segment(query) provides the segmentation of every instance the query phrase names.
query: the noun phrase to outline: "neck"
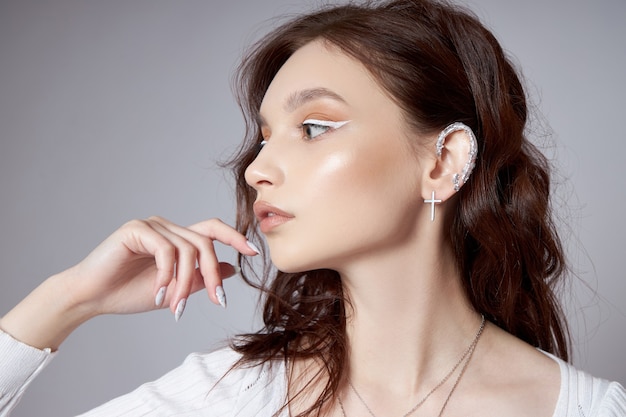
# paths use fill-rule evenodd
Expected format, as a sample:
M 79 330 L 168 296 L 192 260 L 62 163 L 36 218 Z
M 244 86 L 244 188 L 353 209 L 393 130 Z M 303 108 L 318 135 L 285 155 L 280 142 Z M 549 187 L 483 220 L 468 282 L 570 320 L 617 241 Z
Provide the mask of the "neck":
M 356 262 L 341 272 L 342 280 L 351 305 L 348 309 L 348 339 L 350 352 L 348 378 L 365 393 L 371 392 L 382 398 L 413 399 L 429 391 L 455 364 L 474 338 L 481 322 L 480 315 L 473 310 L 465 295 L 453 255 L 448 245 L 429 243 L 427 250 L 420 250 L 413 245 L 405 245 L 386 254 L 380 253 L 361 262 Z M 397 407 L 401 410 L 406 406 L 404 402 Z M 423 254 L 418 260 L 414 253 Z

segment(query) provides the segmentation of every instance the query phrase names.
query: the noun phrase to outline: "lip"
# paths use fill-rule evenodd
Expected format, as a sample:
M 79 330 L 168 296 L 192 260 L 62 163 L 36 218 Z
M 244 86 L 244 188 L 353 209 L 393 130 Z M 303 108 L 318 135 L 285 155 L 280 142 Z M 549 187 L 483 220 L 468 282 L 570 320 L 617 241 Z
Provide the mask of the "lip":
M 261 232 L 265 234 L 277 227 L 289 221 L 295 217 L 293 215 L 278 208 L 264 201 L 258 201 L 253 204 L 253 209 L 255 216 L 258 220 Z

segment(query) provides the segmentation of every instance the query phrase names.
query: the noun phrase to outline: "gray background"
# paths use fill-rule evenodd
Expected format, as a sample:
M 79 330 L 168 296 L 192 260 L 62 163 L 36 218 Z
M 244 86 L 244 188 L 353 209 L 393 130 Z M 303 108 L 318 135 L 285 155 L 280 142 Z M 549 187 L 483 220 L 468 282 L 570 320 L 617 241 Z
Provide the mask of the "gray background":
M 57 1 L 0 0 L 0 245 L 0 315 L 8 310 L 46 277 L 79 261 L 95 245 L 126 220 L 158 214 L 184 225 L 214 216 L 233 221 L 232 187 L 227 174 L 215 165 L 232 153 L 242 134 L 242 121 L 229 89 L 232 72 L 245 46 L 271 27 L 271 17 L 308 9 L 313 2 L 243 0 L 217 3 L 206 0 Z M 470 0 L 470 4 L 522 66 L 531 96 L 543 115 L 533 127 L 550 156 L 557 158 L 557 207 L 575 276 L 564 294 L 574 337 L 575 364 L 597 375 L 626 383 L 626 306 L 623 268 L 626 202 L 624 187 L 624 124 L 626 89 L 626 2 L 622 0 L 528 0 Z M 227 311 L 208 303 L 203 293 L 193 296 L 182 320 L 177 325 L 169 312 L 97 318 L 74 333 L 63 346 L 58 357 L 29 390 L 13 416 L 67 416 L 83 411 L 160 375 L 180 363 L 189 352 L 208 349 L 229 335 L 253 328 L 255 295 L 234 279 L 225 283 L 230 305 Z M 235 254 L 220 247 L 222 258 L 233 261 Z

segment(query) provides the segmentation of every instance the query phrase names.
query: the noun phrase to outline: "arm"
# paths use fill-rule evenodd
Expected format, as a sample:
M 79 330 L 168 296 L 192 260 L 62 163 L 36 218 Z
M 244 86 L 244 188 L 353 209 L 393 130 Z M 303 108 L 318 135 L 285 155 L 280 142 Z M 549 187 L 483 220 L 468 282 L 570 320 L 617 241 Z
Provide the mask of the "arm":
M 49 349 L 44 350 L 40 350 L 24 344 L 16 340 L 4 332 L 0 331 L 0 417 L 8 416 L 10 411 L 13 409 L 21 397 L 25 389 L 46 365 L 53 356 Z
M 244 255 L 256 255 L 257 251 L 248 244 L 246 238 L 231 227 L 216 219 L 209 220 L 186 228 L 178 226 L 161 218 L 152 219 L 131 221 L 116 231 L 81 262 L 69 269 L 46 280 L 0 320 L 0 328 L 17 340 L 37 349 L 56 350 L 61 344 L 79 325 L 100 314 L 122 314 L 142 312 L 168 306 L 174 314 L 192 292 L 206 288 L 212 301 L 219 304 L 216 291 L 224 278 L 234 274 L 235 270 L 232 265 L 217 261 L 213 245 L 214 239 L 231 246 Z M 19 395 L 32 378 L 23 382 L 23 387 L 6 388 L 0 385 L 0 395 Z M 5 415 L 7 403 L 6 398 L 0 398 L 0 415 Z M 7 371 L 6 367 L 7 359 L 0 371 L 6 377 Z
M 38 349 L 47 349 L 56 350 L 65 339 L 81 324 L 96 314 L 87 309 L 83 309 L 71 296 L 71 289 L 68 284 L 71 275 L 75 273 L 73 268 L 46 280 L 0 320 L 0 329 L 22 342 Z

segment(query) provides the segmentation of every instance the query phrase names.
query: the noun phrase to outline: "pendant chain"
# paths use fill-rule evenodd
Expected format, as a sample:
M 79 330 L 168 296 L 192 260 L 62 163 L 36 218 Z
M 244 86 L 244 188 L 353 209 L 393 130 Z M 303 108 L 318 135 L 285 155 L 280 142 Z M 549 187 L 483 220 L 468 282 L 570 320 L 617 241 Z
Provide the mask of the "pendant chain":
M 420 400 L 412 409 L 405 413 L 402 417 L 407 417 L 414 413 L 417 409 L 425 403 L 428 398 L 450 378 L 463 362 L 463 365 L 437 417 L 441 417 L 453 393 L 456 389 L 470 361 L 485 326 L 485 318 L 483 314 L 480 327 L 474 339 L 454 366 L 439 383 Z M 377 417 L 370 408 L 354 386 L 351 381 L 347 381 L 350 387 L 362 404 L 367 410 L 372 417 Z M 341 411 L 343 417 L 347 417 L 343 404 L 340 397 L 337 398 Z

